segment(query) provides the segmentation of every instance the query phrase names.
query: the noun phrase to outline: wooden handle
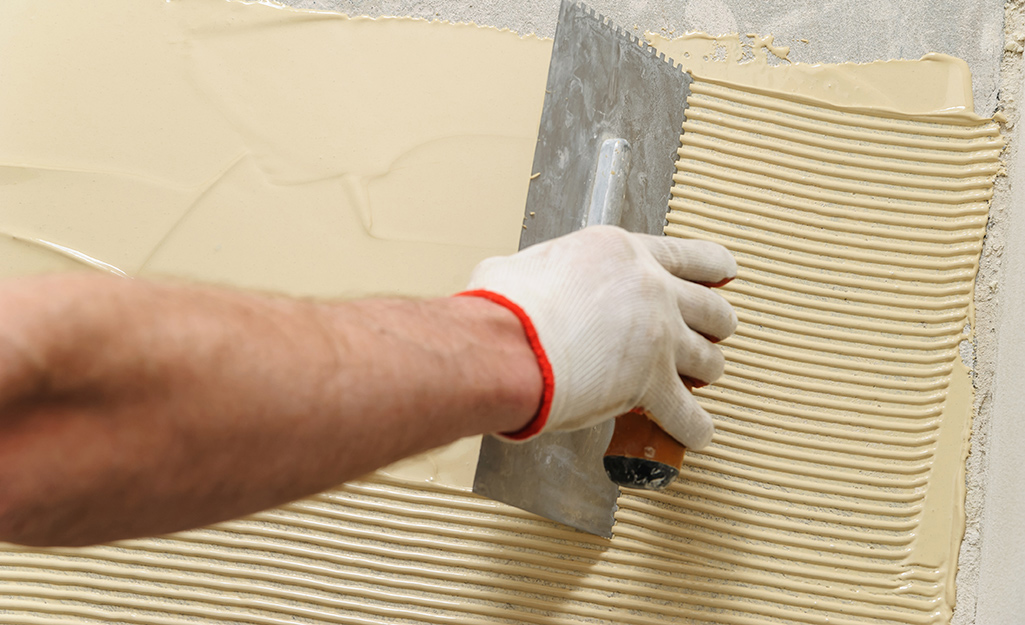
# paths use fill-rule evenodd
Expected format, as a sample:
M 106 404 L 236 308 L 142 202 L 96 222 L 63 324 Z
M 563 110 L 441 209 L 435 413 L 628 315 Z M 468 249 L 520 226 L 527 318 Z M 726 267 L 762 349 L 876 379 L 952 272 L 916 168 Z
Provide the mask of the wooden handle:
M 616 418 L 613 436 L 605 453 L 604 462 L 606 472 L 611 480 L 622 487 L 652 490 L 662 490 L 676 478 L 682 466 L 685 447 L 666 433 L 643 409 L 635 409 Z

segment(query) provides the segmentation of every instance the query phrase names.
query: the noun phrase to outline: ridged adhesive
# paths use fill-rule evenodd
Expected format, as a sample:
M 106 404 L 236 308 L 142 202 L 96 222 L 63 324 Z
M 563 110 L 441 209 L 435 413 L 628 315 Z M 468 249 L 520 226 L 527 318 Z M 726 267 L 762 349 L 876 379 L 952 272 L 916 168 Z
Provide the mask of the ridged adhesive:
M 971 410 L 971 384 L 958 352 L 971 311 L 972 288 L 1002 141 L 997 124 L 960 111 L 903 115 L 866 106 L 871 90 L 858 91 L 856 109 L 786 91 L 722 80 L 702 69 L 693 85 L 665 233 L 720 241 L 736 254 L 741 273 L 722 291 L 739 312 L 740 328 L 723 346 L 728 362 L 723 380 L 696 393 L 718 424 L 712 446 L 687 455 L 681 477 L 668 491 L 621 496 L 613 541 L 578 533 L 452 486 L 379 475 L 246 519 L 171 536 L 76 550 L 0 550 L 0 622 L 7 624 L 125 623 L 138 624 L 616 623 L 817 624 L 947 623 L 950 619 L 957 549 L 963 530 L 963 472 Z M 435 113 L 440 138 L 426 133 L 408 146 L 402 142 L 420 126 L 394 133 L 397 148 L 355 143 L 375 158 L 351 157 L 346 141 L 318 125 L 336 123 L 350 95 L 320 79 L 296 83 L 326 100 L 310 110 L 293 93 L 269 107 L 246 91 L 265 77 L 233 82 L 236 67 L 271 46 L 267 61 L 307 48 L 352 56 L 380 39 L 425 55 L 465 36 L 510 46 L 484 69 L 468 63 L 446 89 L 488 80 L 493 64 L 524 51 L 522 75 L 508 69 L 507 81 L 535 81 L 539 108 L 547 55 L 540 42 L 470 27 L 388 20 L 377 22 L 233 3 L 132 3 L 99 1 L 133 28 L 98 17 L 91 28 L 141 33 L 170 69 L 158 78 L 188 102 L 179 127 L 211 127 L 160 167 L 101 148 L 60 160 L 89 137 L 43 145 L 41 130 L 27 121 L 6 130 L 32 129 L 0 143 L 0 172 L 15 182 L 0 188 L 0 203 L 13 209 L 0 226 L 15 236 L 0 253 L 34 262 L 43 255 L 133 275 L 162 272 L 311 295 L 335 296 L 340 274 L 371 257 L 393 261 L 379 278 L 399 292 L 453 291 L 480 256 L 514 249 L 523 200 L 510 191 L 497 198 L 511 234 L 484 248 L 459 248 L 444 228 L 414 219 L 405 178 L 440 157 L 400 161 L 418 149 L 451 144 L 450 154 L 514 155 L 526 189 L 535 120 L 517 121 L 495 138 L 482 130 L 515 116 L 509 112 L 461 132 L 455 127 L 477 113 Z M 70 192 L 79 204 L 108 212 L 149 202 L 131 237 L 108 235 L 86 211 L 49 214 Z M 397 172 L 395 210 L 411 211 L 389 223 L 388 198 L 371 183 Z M 929 57 L 916 66 L 944 75 L 950 58 Z M 28 63 L 45 57 L 28 39 L 15 59 Z M 132 83 L 117 98 L 126 101 L 150 91 Z M 45 121 L 73 131 L 88 126 L 61 118 Z M 844 80 L 859 86 L 860 69 L 847 67 Z M 660 46 L 659 51 L 685 63 L 686 54 Z M 323 111 L 323 120 L 307 122 L 308 110 Z M 488 171 L 500 169 L 488 159 L 473 158 Z M 51 11 L 46 5 L 23 3 L 24 10 Z M 65 27 L 80 36 L 81 17 Z M 338 232 L 358 233 L 343 246 Z M 421 80 L 422 71 L 394 82 Z M 103 62 L 89 64 L 103 79 Z M 380 71 L 405 71 L 399 62 Z M 26 65 L 25 80 L 40 74 Z

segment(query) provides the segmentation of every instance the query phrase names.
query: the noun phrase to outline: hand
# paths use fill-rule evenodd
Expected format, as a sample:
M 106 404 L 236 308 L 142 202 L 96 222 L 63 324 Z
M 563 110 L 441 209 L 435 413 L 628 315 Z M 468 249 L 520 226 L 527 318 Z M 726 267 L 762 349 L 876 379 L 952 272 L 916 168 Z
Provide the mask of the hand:
M 589 427 L 638 407 L 646 408 L 664 430 L 690 449 L 699 449 L 709 443 L 715 428 L 709 415 L 698 404 L 683 381 L 698 387 L 715 381 L 723 373 L 724 361 L 720 349 L 713 343 L 732 335 L 738 321 L 729 303 L 707 286 L 721 286 L 736 276 L 737 264 L 725 247 L 709 242 L 630 233 L 612 226 L 596 226 L 534 246 L 512 256 L 486 259 L 473 271 L 466 295 L 485 297 L 509 308 L 519 316 L 538 360 L 545 383 L 539 412 L 524 429 L 503 435 L 512 440 L 525 440 L 545 431 L 563 431 Z

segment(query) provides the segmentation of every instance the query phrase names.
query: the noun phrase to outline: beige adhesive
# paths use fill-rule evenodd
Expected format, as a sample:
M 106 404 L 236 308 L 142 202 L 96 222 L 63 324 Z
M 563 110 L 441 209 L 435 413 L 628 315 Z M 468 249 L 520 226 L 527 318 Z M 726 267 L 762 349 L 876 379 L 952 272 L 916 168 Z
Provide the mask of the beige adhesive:
M 550 43 L 472 26 L 431 27 L 409 20 L 376 21 L 216 2 L 146 0 L 136 5 L 110 0 L 93 6 L 45 7 L 15 1 L 5 8 L 0 34 L 5 80 L 0 110 L 9 123 L 0 128 L 0 175 L 5 203 L 0 231 L 64 246 L 135 275 L 170 273 L 298 294 L 327 296 L 387 293 L 442 296 L 462 288 L 472 267 L 484 257 L 515 251 L 544 87 Z M 21 249 L 24 245 L 0 241 L 5 248 Z
M 967 68 L 949 57 L 865 65 L 768 67 L 771 58 L 787 55 L 770 40 L 690 36 L 657 44 L 696 73 L 667 233 L 721 240 L 737 253 L 742 273 L 725 291 L 738 310 L 742 328 L 724 346 L 730 362 L 723 382 L 699 393 L 719 424 L 715 442 L 706 452 L 689 454 L 684 478 L 667 493 L 624 496 L 612 542 L 568 530 L 467 493 L 473 441 L 404 463 L 357 484 L 248 519 L 161 539 L 75 551 L 0 551 L 4 623 L 118 622 L 141 623 L 378 623 L 401 619 L 430 623 L 684 622 L 923 623 L 948 621 L 962 510 L 961 484 L 971 389 L 958 355 L 1001 140 L 996 125 L 973 116 Z M 4 59 L 0 138 L 0 270 L 8 275 L 77 268 L 141 275 L 167 274 L 304 295 L 441 295 L 459 290 L 480 258 L 516 249 L 551 43 L 490 29 L 392 19 L 374 21 L 225 2 L 100 0 L 85 6 L 56 6 L 19 0 L 0 5 L 0 59 Z

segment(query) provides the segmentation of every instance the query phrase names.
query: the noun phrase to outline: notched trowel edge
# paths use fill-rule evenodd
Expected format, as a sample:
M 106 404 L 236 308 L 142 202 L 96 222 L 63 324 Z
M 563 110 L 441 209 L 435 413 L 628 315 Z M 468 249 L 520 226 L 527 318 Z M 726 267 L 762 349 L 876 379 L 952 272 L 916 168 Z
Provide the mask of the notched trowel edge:
M 589 222 L 602 144 L 609 139 L 624 139 L 630 146 L 630 171 L 613 186 L 623 187 L 617 225 L 634 232 L 663 234 L 691 78 L 677 64 L 583 4 L 562 1 L 555 37 L 532 172 L 540 174 L 530 182 L 519 249 L 579 230 Z M 599 536 L 611 537 L 619 488 L 607 478 L 602 457 L 612 435 L 613 422 L 577 432 L 544 434 L 524 443 L 511 443 L 491 435 L 483 438 L 472 492 Z

